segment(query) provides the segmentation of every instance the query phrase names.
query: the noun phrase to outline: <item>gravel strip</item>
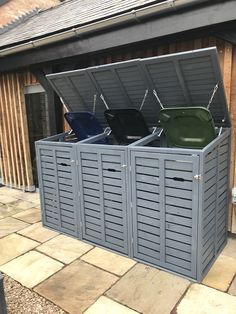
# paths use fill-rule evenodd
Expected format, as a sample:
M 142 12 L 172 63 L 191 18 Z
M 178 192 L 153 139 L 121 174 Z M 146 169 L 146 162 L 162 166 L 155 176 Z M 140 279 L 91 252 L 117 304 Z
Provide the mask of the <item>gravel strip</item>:
M 22 285 L 6 275 L 4 275 L 4 287 L 7 306 L 8 314 L 65 314 L 67 313 L 60 308 L 31 290 L 22 286 Z

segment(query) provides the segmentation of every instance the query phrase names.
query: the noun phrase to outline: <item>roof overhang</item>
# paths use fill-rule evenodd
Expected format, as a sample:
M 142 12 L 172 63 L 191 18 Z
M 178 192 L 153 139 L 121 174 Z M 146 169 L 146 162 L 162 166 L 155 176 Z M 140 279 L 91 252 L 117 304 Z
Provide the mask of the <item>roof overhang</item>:
M 58 60 L 65 58 L 72 57 L 123 46 L 157 38 L 161 38 L 172 35 L 194 30 L 216 26 L 226 22 L 231 22 L 236 20 L 235 15 L 236 4 L 235 0 L 228 0 L 228 1 L 206 2 L 205 5 L 191 7 L 191 11 L 186 9 L 162 15 L 146 20 L 140 21 L 130 24 L 119 25 L 119 27 L 108 29 L 98 32 L 86 34 L 84 36 L 58 42 L 49 43 L 41 47 L 28 43 L 29 45 L 34 46 L 35 49 L 28 50 L 12 55 L 0 58 L 0 68 L 3 71 L 25 66 Z

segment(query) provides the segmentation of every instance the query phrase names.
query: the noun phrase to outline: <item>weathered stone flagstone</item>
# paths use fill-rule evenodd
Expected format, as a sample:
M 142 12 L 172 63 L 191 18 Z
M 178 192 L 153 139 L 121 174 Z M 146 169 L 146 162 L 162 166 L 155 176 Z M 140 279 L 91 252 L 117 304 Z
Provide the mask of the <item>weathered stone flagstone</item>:
M 5 217 L 13 216 L 13 215 L 18 213 L 22 211 L 21 209 L 14 207 L 14 205 L 8 204 L 0 204 L 0 219 L 7 218 Z
M 102 296 L 88 309 L 88 310 L 83 313 L 86 314 L 137 314 L 137 312 L 114 301 L 106 297 Z
M 0 267 L 0 270 L 19 282 L 26 287 L 31 288 L 35 286 L 56 272 L 60 270 L 63 266 L 61 263 L 38 252 L 34 251 L 31 251 L 19 257 Z
M 35 291 L 56 304 L 71 314 L 79 314 L 84 312 L 89 306 L 95 302 L 97 298 L 101 295 L 112 285 L 118 280 L 118 277 L 97 268 L 82 261 L 77 260 L 41 284 L 35 288 Z
M 17 203 L 14 204 L 15 207 L 20 209 L 25 210 L 35 207 L 35 204 L 32 202 L 22 200 L 18 200 Z
M 236 277 L 235 275 L 234 279 L 231 284 L 228 292 L 230 295 L 236 296 Z
M 176 312 L 178 314 L 190 314 L 188 313 L 195 314 L 236 314 L 236 297 L 227 294 L 205 286 L 197 284 L 193 284 L 188 290 L 186 294 L 178 306 Z
M 136 262 L 128 258 L 119 255 L 97 247 L 92 250 L 83 256 L 81 259 L 94 265 L 120 276 L 127 272 Z
M 231 282 L 233 278 L 236 273 L 236 259 L 233 258 L 222 254 L 218 258 L 204 279 L 202 283 L 206 285 L 222 291 L 226 291 L 228 289 Z
M 50 256 L 66 264 L 70 263 L 71 262 L 93 248 L 93 246 L 72 238 L 67 236 L 61 235 L 59 235 L 43 244 L 38 247 L 37 250 Z
M 234 258 L 236 261 L 236 238 L 228 238 L 228 241 L 226 246 L 222 252 L 221 254 Z
M 19 220 L 15 219 L 11 217 L 6 217 L 8 218 L 1 219 L 0 222 L 0 238 L 17 231 L 22 229 L 28 226 L 29 224 Z
M 21 198 L 25 193 L 22 191 L 18 189 L 11 188 L 5 187 L 1 187 L 0 190 L 0 195 L 10 196 L 16 199 L 16 200 Z
M 12 234 L 0 239 L 0 265 L 2 265 L 17 257 L 22 254 L 23 254 L 39 245 L 38 244 L 38 242 L 31 240 L 17 234 Z
M 155 314 L 159 313 L 164 314 L 169 314 L 189 285 L 189 281 L 180 277 L 159 270 L 142 264 L 137 264 L 116 283 L 106 294 L 110 298 L 135 310 L 145 314 Z
M 34 193 L 30 192 L 26 192 L 22 194 L 19 198 L 20 199 L 26 201 L 39 203 L 40 197 L 39 198 L 39 193 L 33 192 Z
M 59 235 L 59 233 L 48 229 L 43 227 L 41 222 L 37 223 L 36 223 L 20 231 L 19 230 L 19 234 L 23 235 L 40 242 L 42 243 L 47 241 L 52 238 L 58 235 Z
M 0 202 L 4 204 L 14 203 L 17 202 L 17 199 L 11 196 L 5 195 L 6 194 L 1 192 L 3 191 L 0 189 Z
M 16 214 L 13 217 L 24 221 L 28 223 L 36 223 L 40 221 L 41 219 L 41 212 L 40 210 L 35 208 L 31 208 L 31 209 L 26 210 Z

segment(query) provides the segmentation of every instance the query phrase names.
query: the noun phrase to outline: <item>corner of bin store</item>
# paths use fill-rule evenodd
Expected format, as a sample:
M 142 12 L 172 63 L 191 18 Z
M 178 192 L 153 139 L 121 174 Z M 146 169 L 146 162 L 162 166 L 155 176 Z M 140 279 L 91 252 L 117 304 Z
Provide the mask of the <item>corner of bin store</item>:
M 111 250 L 134 259 L 200 282 L 227 243 L 227 218 L 230 138 L 230 124 L 225 95 L 216 48 L 210 48 L 181 53 L 116 63 L 78 70 L 47 75 L 48 80 L 69 111 L 64 116 L 73 130 L 36 142 L 40 192 L 44 226 Z

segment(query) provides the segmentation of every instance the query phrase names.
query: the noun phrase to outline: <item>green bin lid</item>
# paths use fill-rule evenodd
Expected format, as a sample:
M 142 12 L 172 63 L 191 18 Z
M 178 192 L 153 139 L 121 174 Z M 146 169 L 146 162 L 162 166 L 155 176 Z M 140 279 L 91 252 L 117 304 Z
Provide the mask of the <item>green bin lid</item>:
M 208 144 L 215 139 L 216 135 L 214 123 L 211 113 L 207 109 L 203 107 L 181 107 L 177 108 L 168 108 L 160 110 L 160 121 L 165 133 L 170 146 L 174 147 L 185 148 L 189 148 L 200 149 L 204 147 Z

